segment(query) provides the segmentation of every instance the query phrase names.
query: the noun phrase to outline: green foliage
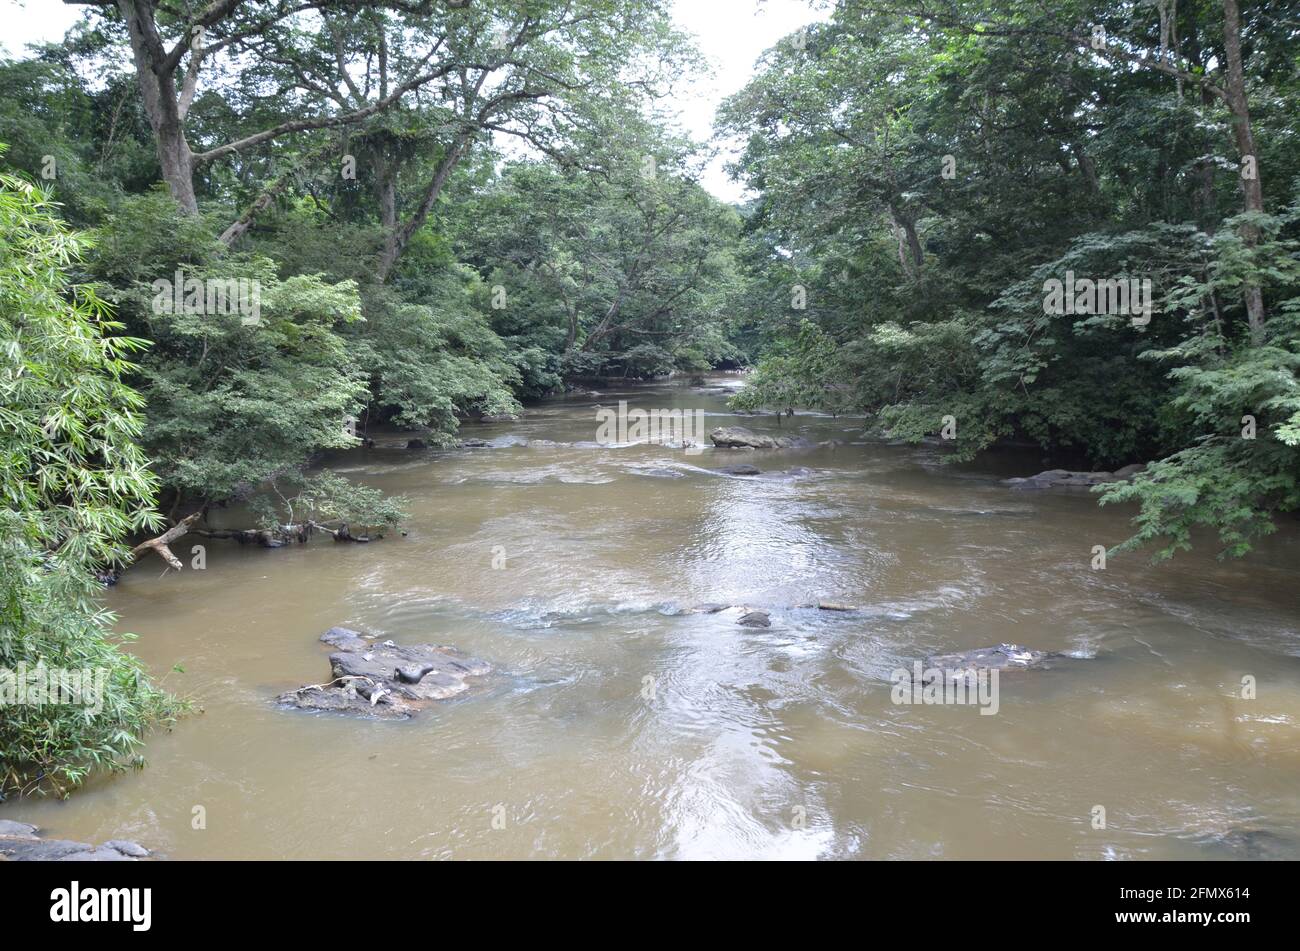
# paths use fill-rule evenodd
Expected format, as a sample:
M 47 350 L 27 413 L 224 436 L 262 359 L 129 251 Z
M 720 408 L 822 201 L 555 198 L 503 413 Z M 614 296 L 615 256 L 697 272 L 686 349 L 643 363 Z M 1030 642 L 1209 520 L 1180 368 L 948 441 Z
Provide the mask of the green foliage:
M 358 444 L 345 425 L 348 417 L 359 414 L 366 401 L 365 371 L 341 331 L 362 320 L 358 289 L 352 281 L 331 283 L 316 275 L 277 276 L 275 262 L 255 254 L 223 254 L 202 223 L 178 214 L 170 202 L 152 195 L 129 200 L 98 229 L 104 246 L 93 262 L 92 273 L 117 285 L 114 296 L 124 321 L 155 343 L 141 362 L 138 386 L 148 405 L 142 443 L 164 485 L 197 501 L 246 496 L 264 481 L 296 469 L 321 450 Z M 192 282 L 243 285 L 246 295 L 228 294 L 224 308 L 205 305 L 198 314 L 177 307 L 174 288 Z M 176 235 L 168 251 L 158 247 L 159 235 Z
M 484 274 L 484 284 L 504 291 L 506 305 L 490 311 L 498 333 L 530 356 L 522 363 L 533 392 L 556 378 L 610 376 L 647 378 L 675 371 L 697 371 L 736 353 L 727 339 L 731 298 L 737 283 L 734 250 L 740 220 L 683 174 L 687 153 L 648 134 L 642 139 L 625 131 L 624 137 L 607 142 L 603 174 L 569 175 L 540 163 L 515 162 L 473 204 L 457 243 L 463 255 Z M 548 353 L 552 359 L 538 367 L 537 355 Z
M 261 530 L 274 533 L 282 530 L 284 526 L 297 526 L 312 523 L 334 527 L 345 524 L 353 535 L 380 537 L 387 531 L 397 528 L 406 518 L 406 500 L 400 497 L 391 497 L 374 488 L 352 483 L 333 472 L 323 471 L 310 476 L 293 474 L 276 481 L 271 487 L 271 493 L 258 496 L 251 505 Z
M 845 0 L 797 43 L 787 39 L 768 52 L 757 76 L 720 111 L 722 127 L 747 142 L 737 171 L 760 196 L 746 214 L 742 251 L 746 346 L 764 356 L 742 407 L 797 405 L 866 413 L 873 429 L 912 442 L 937 434 L 946 416 L 957 424 L 947 461 L 966 460 L 1004 440 L 1033 441 L 1065 464 L 1105 469 L 1156 459 L 1141 478 L 1100 490 L 1104 502 L 1137 504 L 1135 534 L 1121 550 L 1152 544 L 1159 558 L 1189 546 L 1197 529 L 1216 531 L 1225 554 L 1243 555 L 1279 514 L 1297 508 L 1296 301 L 1300 288 L 1296 213 L 1276 211 L 1296 198 L 1295 114 L 1279 107 L 1299 86 L 1294 36 L 1279 33 L 1261 7 L 1243 10 L 1246 80 L 1267 213 L 1232 214 L 1242 201 L 1240 160 L 1224 98 L 1199 89 L 1195 76 L 1223 85 L 1223 19 L 1218 6 L 1176 5 L 1184 80 L 1079 49 L 1078 23 L 1105 25 L 1113 52 L 1153 50 L 1159 36 L 1159 12 L 1085 0 L 1061 8 L 1008 0 L 956 0 L 940 16 L 904 2 Z M 1083 277 L 1148 280 L 1153 291 L 1150 321 L 1132 322 L 1129 314 L 1055 314 L 1045 304 L 1046 281 Z M 1250 328 L 1245 295 L 1249 286 L 1262 289 L 1265 323 Z M 1255 441 L 1240 437 L 1247 414 L 1259 423 Z M 806 290 L 806 311 L 791 307 L 795 284 Z
M 803 321 L 796 338 L 787 345 L 777 348 L 760 363 L 747 385 L 729 401 L 733 408 L 752 411 L 767 407 L 778 412 L 797 407 L 808 407 L 834 412 L 845 412 L 853 406 L 849 383 L 843 375 L 846 369 L 835 340 L 810 321 Z
M 44 789 L 65 793 L 95 769 L 119 769 L 138 761 L 142 734 L 153 724 L 167 721 L 175 711 L 174 703 L 150 684 L 138 660 L 121 651 L 110 629 L 113 618 L 98 606 L 93 570 L 122 559 L 121 539 L 129 533 L 158 526 L 151 507 L 157 484 L 139 446 L 142 398 L 123 381 L 134 369 L 127 357 L 144 349 L 143 340 L 109 335 L 122 326 L 109 319 L 109 309 L 90 286 L 70 286 L 67 275 L 87 247 L 83 237 L 64 228 L 46 194 L 18 179 L 4 174 L 0 178 L 0 514 L 0 669 L 13 671 L 18 664 L 103 672 L 106 687 L 101 710 L 74 704 L 6 705 L 0 718 L 0 791 Z
M 459 425 L 459 417 L 473 411 L 488 414 L 517 413 L 521 407 L 513 392 L 522 379 L 505 342 L 493 332 L 486 317 L 476 308 L 477 282 L 472 273 L 447 269 L 427 305 L 402 302 L 378 293 L 370 298 L 370 317 L 358 339 L 358 359 L 372 381 L 373 402 L 381 416 L 403 426 L 428 430 L 434 441 L 450 444 Z

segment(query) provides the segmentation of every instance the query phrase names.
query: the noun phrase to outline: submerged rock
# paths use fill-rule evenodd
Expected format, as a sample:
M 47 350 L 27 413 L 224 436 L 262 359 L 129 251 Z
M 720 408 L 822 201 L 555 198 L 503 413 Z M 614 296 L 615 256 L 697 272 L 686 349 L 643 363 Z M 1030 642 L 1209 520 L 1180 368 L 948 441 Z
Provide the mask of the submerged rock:
M 277 704 L 306 710 L 347 713 L 387 719 L 405 719 L 437 701 L 447 699 L 469 689 L 468 678 L 483 676 L 491 671 L 491 666 L 452 647 L 427 644 L 400 646 L 389 640 L 379 643 L 347 628 L 332 628 L 320 637 L 323 642 L 339 649 L 329 656 L 332 680 L 324 684 L 308 685 L 276 697 Z
M 644 477 L 676 479 L 685 477 L 685 473 L 678 470 L 665 467 L 648 467 L 644 468 L 633 469 L 633 474 Z
M 1252 828 L 1234 828 L 1226 832 L 1201 838 L 1198 843 L 1210 852 L 1227 858 L 1251 861 L 1293 861 L 1300 858 L 1300 841 L 1268 830 Z
M 492 445 L 486 440 L 478 438 L 462 439 L 459 444 L 461 448 L 488 448 Z
M 735 476 L 755 476 L 761 474 L 761 470 L 752 465 L 744 464 L 739 464 L 735 465 L 730 465 L 711 470 L 717 473 Z
M 737 623 L 743 626 L 752 627 L 771 627 L 771 622 L 770 616 L 767 612 L 761 611 L 749 611 L 740 617 Z
M 1008 670 L 1040 668 L 1045 666 L 1055 654 L 1030 649 L 1019 645 L 1004 643 L 995 646 L 948 654 L 932 655 L 926 658 L 925 664 L 927 668 L 965 669 L 971 668 Z
M 787 448 L 806 445 L 806 441 L 799 437 L 758 434 L 744 427 L 733 426 L 717 428 L 710 433 L 710 438 L 718 448 L 740 448 L 763 449 Z
M 41 839 L 37 826 L 10 820 L 0 820 L 0 860 L 23 861 L 133 861 L 150 857 L 151 853 L 138 843 L 125 840 L 111 840 L 99 846 L 69 840 Z

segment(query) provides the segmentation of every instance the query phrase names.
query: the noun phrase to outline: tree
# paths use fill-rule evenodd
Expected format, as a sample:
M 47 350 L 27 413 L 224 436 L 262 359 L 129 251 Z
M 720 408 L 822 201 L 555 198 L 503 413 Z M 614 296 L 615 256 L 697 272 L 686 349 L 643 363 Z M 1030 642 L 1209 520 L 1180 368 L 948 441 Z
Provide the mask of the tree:
M 970 459 L 1001 440 L 1032 440 L 1065 466 L 1109 469 L 1153 459 L 1145 474 L 1102 491 L 1104 501 L 1139 503 L 1135 534 L 1122 549 L 1152 543 L 1163 558 L 1190 545 L 1195 528 L 1216 529 L 1225 554 L 1243 555 L 1280 513 L 1296 508 L 1294 301 L 1300 293 L 1293 211 L 1297 157 L 1284 146 L 1295 132 L 1296 34 L 1265 5 L 1159 3 L 1145 7 L 1085 0 L 1046 7 L 1017 0 L 964 0 L 940 5 L 901 0 L 843 0 L 825 22 L 768 52 L 761 72 L 721 113 L 724 128 L 748 136 L 738 171 L 760 194 L 745 223 L 746 292 L 763 356 L 749 401 L 800 399 L 829 410 L 849 402 L 882 434 L 916 441 L 936 432 L 946 416 L 959 421 L 948 459 Z M 1045 303 L 1047 283 L 1067 275 L 1148 286 L 1143 315 L 1108 310 L 1055 313 Z M 1242 213 L 1224 217 L 1235 200 Z
M 355 124 L 392 106 L 410 92 L 454 70 L 454 61 L 435 59 L 447 36 L 431 35 L 425 55 L 412 57 L 410 70 L 365 103 L 343 111 L 319 111 L 316 115 L 274 122 L 195 153 L 186 134 L 206 64 L 212 72 L 220 55 L 235 58 L 247 53 L 296 68 L 297 80 L 288 87 L 315 94 L 322 91 L 303 70 L 309 55 L 300 47 L 301 32 L 285 25 L 309 11 L 354 10 L 361 5 L 343 0 L 298 3 L 278 0 L 216 0 L 183 15 L 156 0 L 64 0 L 69 3 L 93 7 L 112 26 L 125 29 L 144 106 L 151 127 L 164 180 L 184 214 L 195 214 L 199 208 L 193 180 L 197 170 L 218 158 L 234 154 L 293 133 Z M 469 4 L 447 0 L 443 3 L 394 0 L 368 6 L 409 12 L 426 24 L 441 14 L 455 16 Z M 344 81 L 348 71 L 341 50 L 336 81 Z M 384 18 L 371 18 L 381 31 L 389 27 Z

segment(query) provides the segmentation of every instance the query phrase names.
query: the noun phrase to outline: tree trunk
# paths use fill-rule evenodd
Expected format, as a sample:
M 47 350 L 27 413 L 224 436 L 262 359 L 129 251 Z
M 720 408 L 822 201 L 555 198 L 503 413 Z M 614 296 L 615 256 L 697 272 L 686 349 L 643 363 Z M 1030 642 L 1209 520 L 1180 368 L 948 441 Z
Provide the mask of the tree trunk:
M 1249 162 L 1249 175 L 1241 177 L 1245 212 L 1263 212 L 1262 189 L 1246 93 L 1240 41 L 1240 16 L 1237 0 L 1224 0 L 1224 41 L 1226 64 L 1226 100 L 1232 117 L 1234 136 L 1243 167 Z M 1252 343 L 1257 346 L 1263 343 L 1265 312 L 1261 289 L 1255 282 L 1248 282 L 1242 287 Z M 1255 225 L 1245 224 L 1241 229 L 1242 242 L 1250 249 L 1258 244 L 1259 230 Z
M 472 135 L 463 134 L 457 138 L 439 164 L 422 197 L 421 201 L 407 221 L 398 227 L 388 229 L 376 267 L 377 283 L 384 284 L 415 232 L 422 227 L 452 172 L 468 149 Z M 394 191 L 394 205 L 396 200 Z
M 126 25 L 143 103 L 152 130 L 163 178 L 183 213 L 196 214 L 198 207 L 193 183 L 194 165 L 193 155 L 184 134 L 180 103 L 175 85 L 175 68 L 166 66 L 165 53 L 155 26 L 155 8 L 152 0 L 118 0 L 118 5 Z
M 252 202 L 245 212 L 222 233 L 219 240 L 227 247 L 233 246 L 251 227 L 255 218 L 273 202 L 275 198 L 285 191 L 291 179 L 291 175 L 286 173 Z
M 900 261 L 909 279 L 916 280 L 919 276 L 924 262 L 924 252 L 919 240 L 914 221 L 911 217 L 901 212 L 897 204 L 891 201 L 889 205 L 889 212 L 898 236 Z
M 183 132 L 178 125 L 170 127 L 165 124 L 156 129 L 157 150 L 163 177 L 183 214 L 197 214 L 198 206 L 193 181 L 194 172 L 192 154 Z

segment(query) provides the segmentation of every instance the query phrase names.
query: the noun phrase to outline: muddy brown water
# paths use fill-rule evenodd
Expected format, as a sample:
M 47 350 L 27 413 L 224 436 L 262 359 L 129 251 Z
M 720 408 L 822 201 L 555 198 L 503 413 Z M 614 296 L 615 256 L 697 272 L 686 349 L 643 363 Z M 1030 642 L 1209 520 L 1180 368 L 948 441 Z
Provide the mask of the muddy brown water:
M 1158 568 L 1133 555 L 1093 571 L 1091 546 L 1123 539 L 1131 512 L 1100 508 L 1085 494 L 1013 492 L 996 480 L 1040 469 L 1035 456 L 994 455 L 968 467 L 939 466 L 939 449 L 864 441 L 859 420 L 798 414 L 779 429 L 844 446 L 745 453 L 596 445 L 595 404 L 705 409 L 709 426 L 734 422 L 777 433 L 774 418 L 731 418 L 722 393 L 677 383 L 545 402 L 517 422 L 465 427 L 463 435 L 519 444 L 461 451 L 353 450 L 329 461 L 338 472 L 411 499 L 409 534 L 362 546 L 315 541 L 276 552 L 209 540 L 206 570 L 164 574 L 153 560 L 131 570 L 107 600 L 150 667 L 204 710 L 149 741 L 147 769 L 93 783 L 68 801 L 6 802 L 0 816 L 36 822 L 56 836 L 92 841 L 129 837 L 174 858 L 1231 858 L 1300 856 L 1300 538 L 1291 522 L 1243 562 L 1217 562 L 1211 543 Z M 329 679 L 320 633 L 339 624 L 407 643 L 453 643 L 497 666 L 484 685 L 409 722 L 375 722 L 281 710 L 268 701 L 282 690 Z M 999 711 L 892 703 L 891 671 L 924 656 L 1005 642 L 1072 655 L 1055 669 L 1001 678 Z M 771 628 L 740 627 L 735 614 L 674 614 L 702 601 L 769 610 Z M 811 469 L 797 478 L 723 477 L 702 470 L 738 461 L 764 470 Z M 795 607 L 817 599 L 857 606 L 847 614 Z M 1256 699 L 1241 699 L 1243 677 L 1256 680 Z

